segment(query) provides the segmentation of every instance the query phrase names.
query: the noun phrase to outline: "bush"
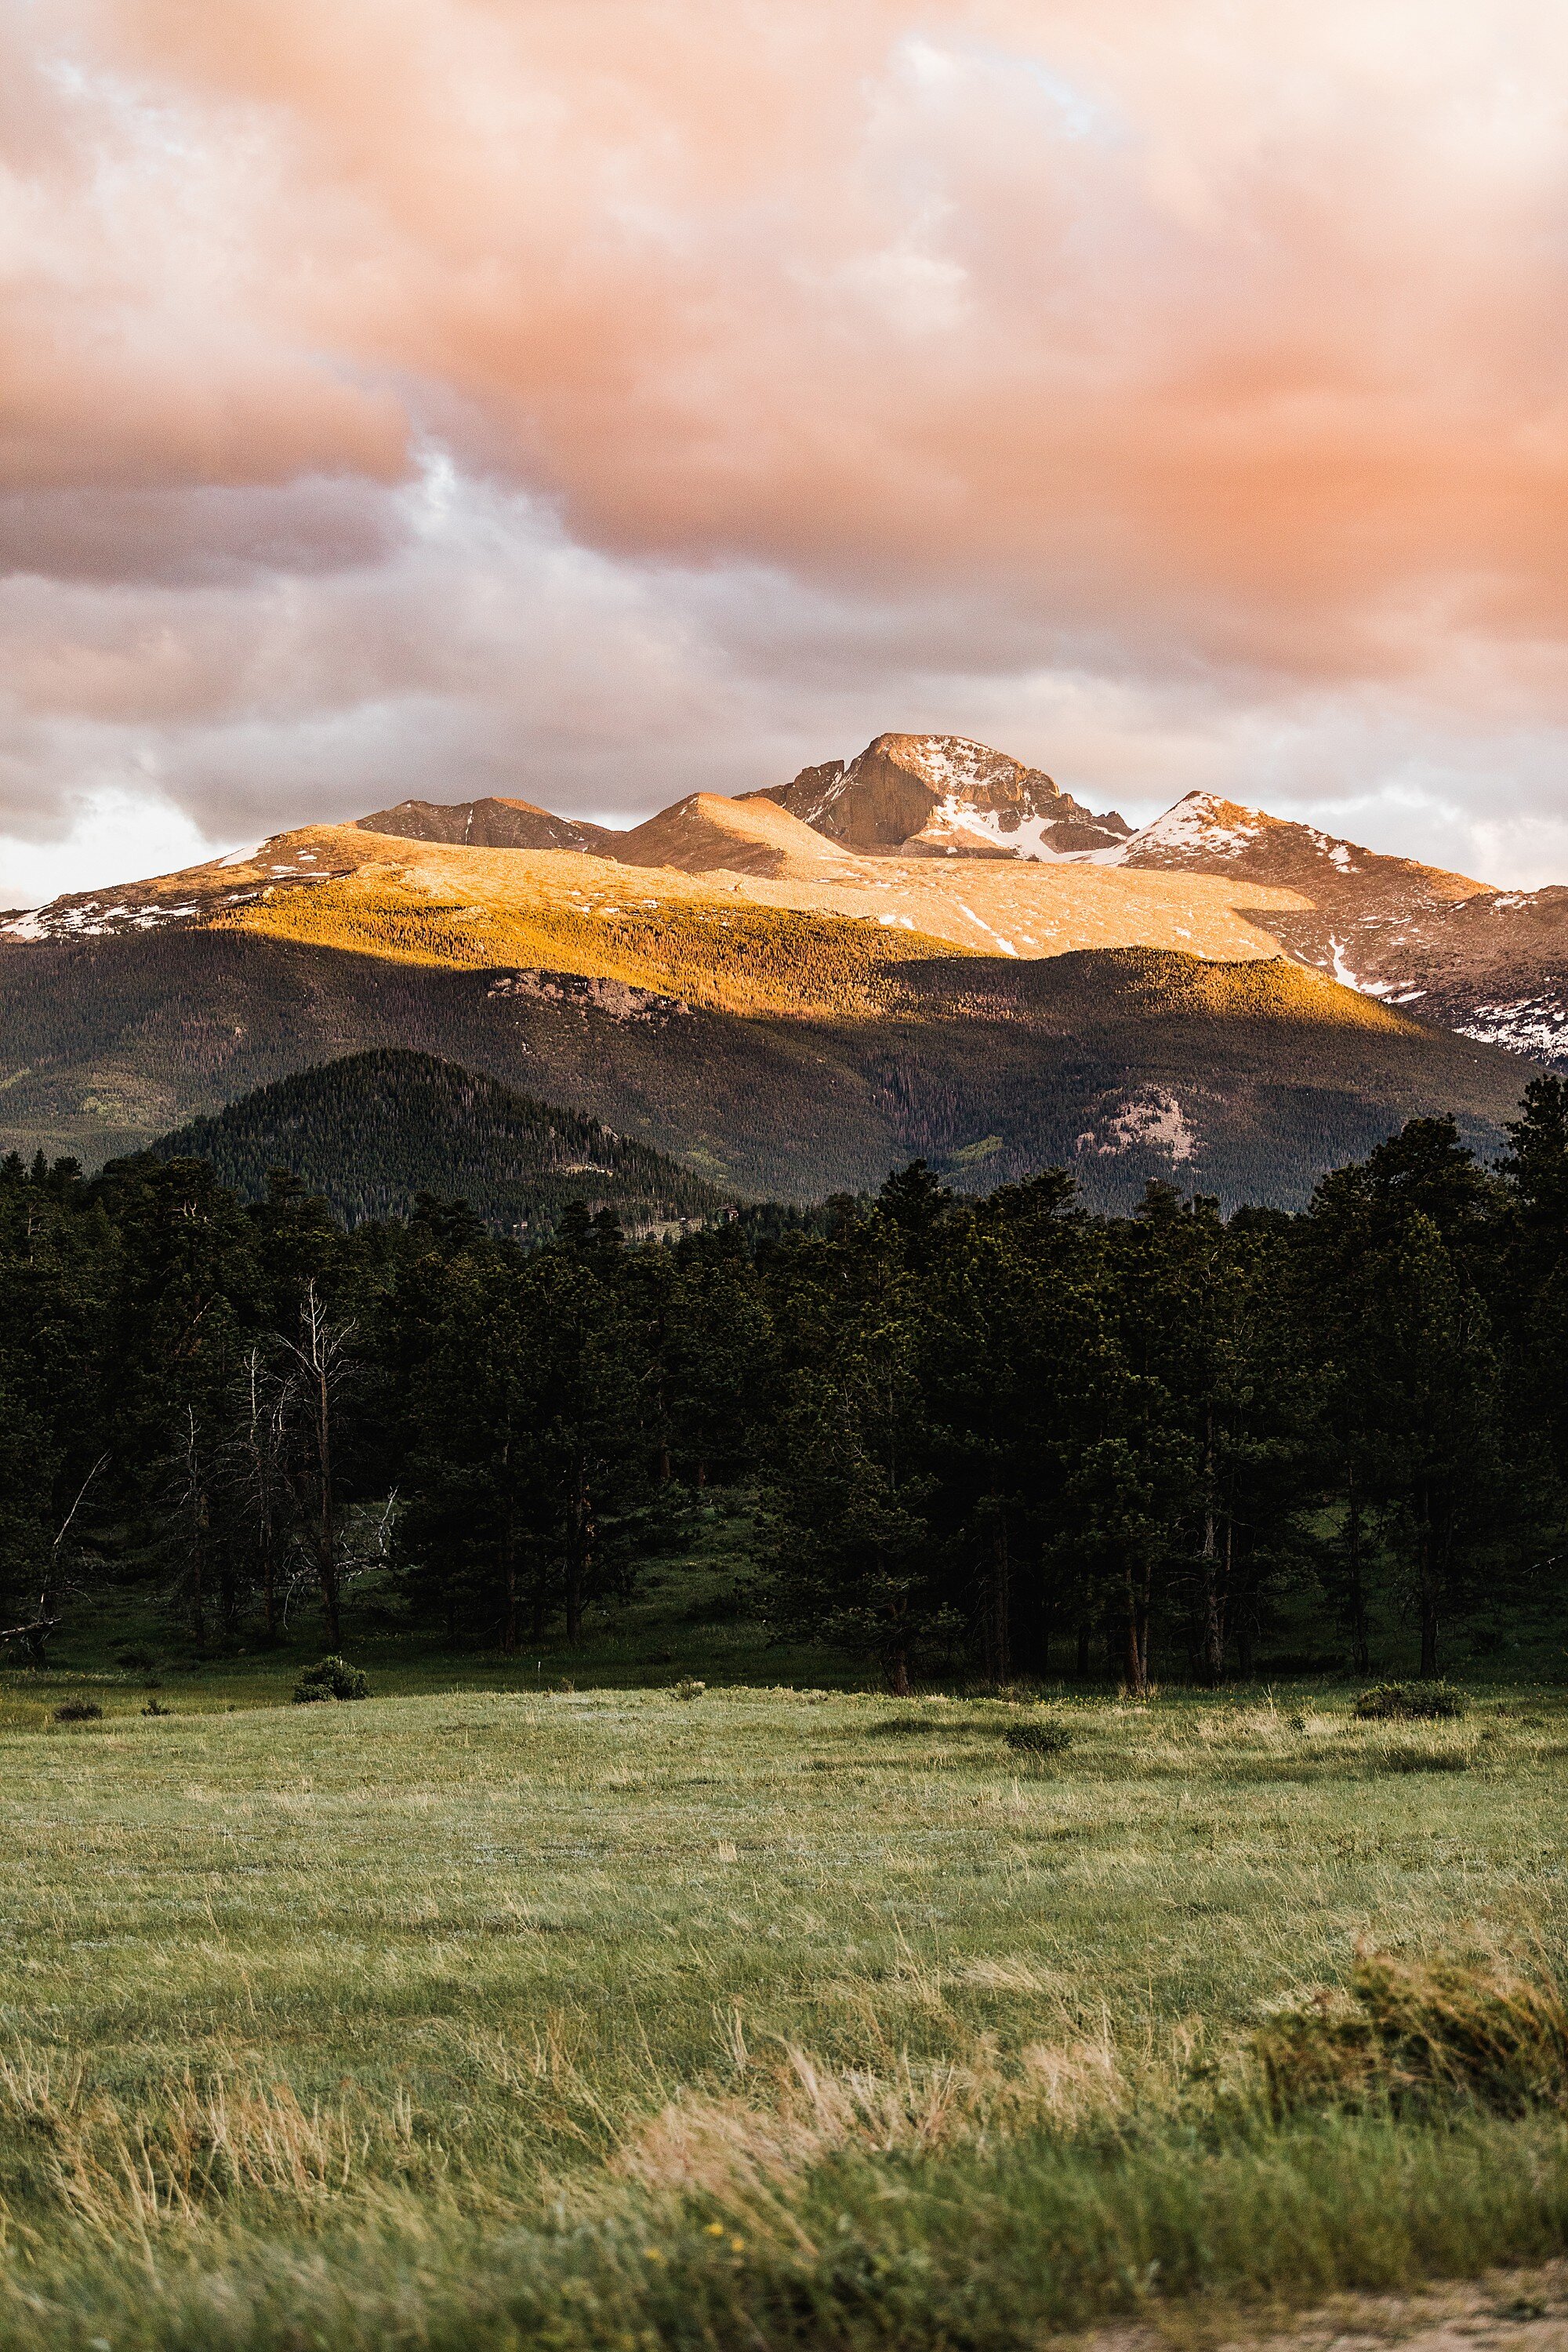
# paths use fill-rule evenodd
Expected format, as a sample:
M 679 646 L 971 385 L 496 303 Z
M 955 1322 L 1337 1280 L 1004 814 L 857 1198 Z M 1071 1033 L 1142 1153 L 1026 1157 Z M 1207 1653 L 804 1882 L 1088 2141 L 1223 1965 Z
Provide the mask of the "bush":
M 1521 1976 L 1499 1960 L 1472 1964 L 1452 1957 L 1421 1964 L 1363 1953 L 1352 1970 L 1349 2001 L 1337 2006 L 1331 1996 L 1321 1997 L 1310 2010 L 1274 2021 L 1254 2038 L 1276 2113 L 1315 2105 L 1429 2107 L 1438 2099 L 1467 2099 L 1511 2116 L 1533 2105 L 1568 2104 L 1568 2005 L 1560 1983 Z
M 141 1711 L 144 1717 L 167 1717 L 173 1715 L 174 1709 L 153 1697 Z
M 364 1673 L 338 1655 L 327 1655 L 312 1667 L 302 1671 L 296 1683 L 292 1696 L 296 1703 L 362 1699 L 370 1696 L 370 1685 Z
M 707 1687 L 705 1681 L 687 1678 L 674 1685 L 674 1696 L 680 1700 L 693 1700 L 705 1694 Z
M 1446 1681 L 1384 1682 L 1362 1692 L 1355 1700 L 1354 1714 L 1362 1719 L 1444 1720 L 1458 1718 L 1465 1713 L 1468 1701 L 1465 1693 Z
M 1060 1754 L 1071 1746 L 1071 1732 L 1063 1724 L 1047 1720 L 1035 1720 L 1009 1727 L 1004 1736 L 1008 1748 L 1031 1757 L 1047 1758 Z
M 58 1706 L 53 1712 L 53 1719 L 58 1723 L 79 1723 L 101 1719 L 104 1710 L 98 1703 L 86 1699 L 69 1699 Z

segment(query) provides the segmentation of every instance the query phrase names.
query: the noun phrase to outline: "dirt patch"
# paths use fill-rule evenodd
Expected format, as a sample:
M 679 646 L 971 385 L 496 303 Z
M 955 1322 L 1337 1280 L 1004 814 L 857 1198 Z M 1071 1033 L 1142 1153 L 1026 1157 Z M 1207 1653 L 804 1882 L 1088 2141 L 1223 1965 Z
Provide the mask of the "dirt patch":
M 1273 2320 L 1250 2322 L 1202 2305 L 1184 2306 L 1139 2326 L 1097 2331 L 1080 2341 L 1080 2352 L 1167 2352 L 1173 2343 L 1203 2347 L 1207 2352 L 1373 2352 L 1396 2345 L 1405 2352 L 1568 2352 L 1568 2261 L 1536 2268 L 1496 2273 L 1479 2281 L 1438 2284 L 1415 2294 L 1341 2296 L 1284 2326 Z

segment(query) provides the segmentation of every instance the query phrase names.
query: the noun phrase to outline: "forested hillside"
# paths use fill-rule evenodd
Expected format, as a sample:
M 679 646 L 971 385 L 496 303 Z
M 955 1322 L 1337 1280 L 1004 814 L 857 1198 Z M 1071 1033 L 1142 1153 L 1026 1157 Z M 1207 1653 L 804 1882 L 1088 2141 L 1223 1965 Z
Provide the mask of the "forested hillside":
M 308 1066 L 373 1049 L 413 1048 L 580 1112 L 677 1161 L 723 1194 L 800 1202 L 877 1188 L 891 1168 L 921 1156 L 959 1190 L 984 1189 L 1057 1162 L 1069 1164 L 1092 1204 L 1131 1209 L 1150 1176 L 1173 1177 L 1233 1206 L 1248 1200 L 1300 1207 L 1318 1176 L 1418 1116 L 1456 1112 L 1467 1143 L 1494 1150 L 1521 1086 L 1518 1060 L 1497 1049 L 1432 1029 L 1277 957 L 1216 961 L 1153 947 L 1093 950 L 1028 961 L 942 952 L 903 933 L 900 961 L 883 952 L 893 933 L 865 923 L 788 919 L 771 910 L 735 908 L 711 938 L 769 989 L 811 965 L 843 1008 L 724 1010 L 619 977 L 542 968 L 452 968 L 232 930 L 175 929 L 0 949 L 0 1019 L 12 1063 L 0 1097 L 0 1150 L 68 1151 L 91 1168 Z
M 717 1482 L 749 1490 L 762 1516 L 743 1603 L 776 1628 L 831 1641 L 898 1690 L 923 1673 L 1108 1675 L 1138 1691 L 1152 1677 L 1249 1673 L 1289 1618 L 1314 1655 L 1365 1672 L 1400 1660 L 1425 1672 L 1497 1642 L 1505 1624 L 1556 1625 L 1565 1594 L 1568 1426 L 1563 1369 L 1568 1275 L 1568 1087 L 1532 1083 L 1500 1171 L 1487 1172 L 1447 1120 L 1424 1118 L 1320 1182 L 1304 1213 L 1219 1208 L 1155 1183 L 1131 1215 L 1090 1215 L 1061 1171 L 961 1200 L 918 1162 L 888 1181 L 874 1204 L 840 1200 L 813 1231 L 752 1217 L 663 1244 L 628 1245 L 612 1213 L 567 1208 L 551 1245 L 528 1253 L 463 1209 L 421 1196 L 410 1219 L 345 1226 L 292 1178 L 245 1206 L 202 1160 L 136 1158 L 87 1180 L 71 1162 L 0 1168 L 0 1574 L 6 1623 L 43 1629 L 108 1591 L 144 1589 L 196 1643 L 273 1627 L 285 1603 L 318 1612 L 332 1646 L 363 1579 L 408 1623 L 506 1650 L 627 1596 L 685 1496 Z
M 273 1171 L 285 1171 L 324 1199 L 346 1223 L 408 1214 L 421 1192 L 462 1199 L 486 1224 L 535 1243 L 551 1236 L 569 1202 L 584 1202 L 592 1213 L 609 1208 L 632 1230 L 712 1215 L 728 1205 L 722 1193 L 658 1152 L 616 1135 L 589 1117 L 538 1101 L 426 1054 L 386 1049 L 347 1057 L 255 1090 L 211 1118 L 195 1120 L 151 1147 L 158 1159 L 197 1158 L 209 1163 L 219 1181 L 248 1202 L 265 1197 Z

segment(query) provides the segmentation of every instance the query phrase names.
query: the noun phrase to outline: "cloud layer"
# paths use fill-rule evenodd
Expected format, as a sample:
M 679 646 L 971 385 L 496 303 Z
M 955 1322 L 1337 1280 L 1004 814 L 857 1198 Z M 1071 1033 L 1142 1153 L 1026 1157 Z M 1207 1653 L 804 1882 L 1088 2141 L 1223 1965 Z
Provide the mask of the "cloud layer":
M 1568 19 L 1541 0 L 1326 0 L 1309 12 L 1248 0 L 0 0 L 0 903 L 120 872 L 128 837 L 172 858 L 399 796 L 516 790 L 577 812 L 633 820 L 682 789 L 745 789 L 898 726 L 979 733 L 1136 816 L 1199 782 L 1505 881 L 1567 875 L 1567 522 Z

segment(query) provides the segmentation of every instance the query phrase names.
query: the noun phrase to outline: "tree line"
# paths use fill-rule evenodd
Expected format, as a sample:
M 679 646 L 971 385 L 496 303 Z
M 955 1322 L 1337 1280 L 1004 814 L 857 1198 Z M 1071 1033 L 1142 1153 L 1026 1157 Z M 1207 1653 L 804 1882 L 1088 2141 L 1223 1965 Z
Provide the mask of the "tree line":
M 677 1541 L 694 1494 L 715 1485 L 752 1490 L 757 1517 L 748 1604 L 780 1633 L 834 1643 L 904 1691 L 921 1673 L 1108 1675 L 1137 1694 L 1156 1672 L 1215 1681 L 1252 1672 L 1259 1642 L 1286 1618 L 1318 1653 L 1366 1672 L 1380 1628 L 1402 1627 L 1431 1675 L 1455 1635 L 1483 1648 L 1512 1614 L 1551 1622 L 1568 1587 L 1568 1086 L 1547 1076 L 1531 1083 L 1498 1166 L 1480 1166 L 1447 1119 L 1415 1119 L 1362 1161 L 1325 1176 L 1301 1214 L 1184 1198 L 1160 1182 L 1128 1217 L 1087 1213 L 1062 1171 L 957 1199 L 917 1161 L 869 1200 L 837 1199 L 810 1215 L 763 1210 L 666 1244 L 626 1244 L 612 1213 L 569 1208 L 551 1244 L 529 1253 L 457 1203 L 421 1194 L 410 1217 L 349 1227 L 288 1175 L 246 1206 L 199 1160 L 0 1163 L 0 1615 L 13 1656 L 42 1657 L 58 1625 L 106 1592 L 154 1594 L 195 1643 L 277 1638 L 305 1612 L 338 1647 L 355 1586 L 446 1639 L 514 1651 L 531 1639 L 581 1640 L 592 1612 L 634 1594 L 643 1561 Z

